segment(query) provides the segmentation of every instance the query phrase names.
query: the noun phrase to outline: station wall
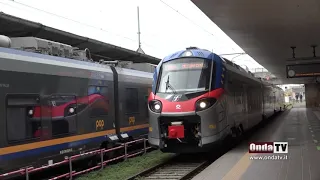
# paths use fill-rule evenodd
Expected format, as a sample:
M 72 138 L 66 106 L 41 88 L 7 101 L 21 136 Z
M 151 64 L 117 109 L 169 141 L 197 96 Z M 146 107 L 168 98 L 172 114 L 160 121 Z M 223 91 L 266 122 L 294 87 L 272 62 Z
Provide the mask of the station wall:
M 320 84 L 307 84 L 305 85 L 306 107 L 309 108 L 320 107 Z

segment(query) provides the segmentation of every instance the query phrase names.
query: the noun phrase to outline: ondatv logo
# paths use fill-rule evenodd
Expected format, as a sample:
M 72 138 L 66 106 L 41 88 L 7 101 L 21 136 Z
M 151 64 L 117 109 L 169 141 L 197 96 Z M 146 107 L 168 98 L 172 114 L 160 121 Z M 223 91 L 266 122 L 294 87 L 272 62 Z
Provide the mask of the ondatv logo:
M 249 143 L 249 153 L 288 153 L 288 142 L 251 142 L 253 143 Z

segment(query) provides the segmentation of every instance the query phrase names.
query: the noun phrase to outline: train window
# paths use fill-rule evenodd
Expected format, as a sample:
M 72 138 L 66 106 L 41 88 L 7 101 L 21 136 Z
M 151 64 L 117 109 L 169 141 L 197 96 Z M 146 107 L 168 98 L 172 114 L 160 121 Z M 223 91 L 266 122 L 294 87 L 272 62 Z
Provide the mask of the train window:
M 89 96 L 93 94 L 98 94 L 103 96 L 107 96 L 108 94 L 108 88 L 105 86 L 89 86 L 88 89 L 88 94 Z
M 54 136 L 72 133 L 76 131 L 76 121 L 77 117 L 76 114 L 78 113 L 78 109 L 76 96 L 72 95 L 62 95 L 58 94 L 60 95 L 52 95 L 49 100 L 51 105 L 51 119 L 52 135 Z
M 40 106 L 40 96 L 36 94 L 8 94 L 6 97 L 6 111 L 7 133 L 8 142 L 25 140 L 35 138 L 38 131 L 41 130 L 41 119 L 39 115 L 35 113 L 35 109 Z
M 109 111 L 108 89 L 108 88 L 104 86 L 89 86 L 88 88 L 88 92 L 90 108 L 90 117 L 100 117 L 107 116 Z
M 134 88 L 127 88 L 126 91 L 126 113 L 129 114 L 135 113 L 139 113 L 139 104 L 138 93 L 138 89 Z

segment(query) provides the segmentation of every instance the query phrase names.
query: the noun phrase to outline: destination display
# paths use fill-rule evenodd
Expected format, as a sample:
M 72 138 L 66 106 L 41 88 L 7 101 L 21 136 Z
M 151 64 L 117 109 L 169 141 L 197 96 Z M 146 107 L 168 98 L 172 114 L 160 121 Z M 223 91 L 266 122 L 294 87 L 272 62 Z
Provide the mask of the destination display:
M 291 78 L 308 77 L 313 77 L 320 76 L 320 63 L 316 63 L 318 64 L 301 64 L 287 65 L 286 68 L 287 74 L 287 78 Z
M 202 62 L 194 62 L 192 63 L 181 63 L 169 64 L 165 64 L 163 65 L 163 69 L 167 71 L 179 70 L 192 69 L 202 69 L 207 67 L 207 64 Z

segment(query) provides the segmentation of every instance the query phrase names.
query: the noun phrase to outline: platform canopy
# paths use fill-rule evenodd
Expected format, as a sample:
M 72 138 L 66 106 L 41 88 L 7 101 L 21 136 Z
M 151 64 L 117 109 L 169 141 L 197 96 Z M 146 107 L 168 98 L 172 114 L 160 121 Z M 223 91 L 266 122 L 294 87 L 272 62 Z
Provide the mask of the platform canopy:
M 0 35 L 5 35 L 11 37 L 18 37 L 31 36 L 49 40 L 58 42 L 70 45 L 82 49 L 89 48 L 93 59 L 98 60 L 105 58 L 110 58 L 107 60 L 115 60 L 132 61 L 136 63 L 147 63 L 158 64 L 160 61 L 160 59 L 144 54 L 130 50 L 110 44 L 106 43 L 93 39 L 77 35 L 50 27 L 46 26 L 42 24 L 30 21 L 13 16 L 0 12 Z
M 315 82 L 315 77 L 287 78 L 288 73 L 286 67 L 287 64 L 306 63 L 312 63 L 319 62 L 320 57 L 320 1 L 314 0 L 270 0 L 266 1 L 260 0 L 192 0 L 195 5 L 201 10 L 223 31 L 248 54 L 277 77 L 281 79 L 282 83 L 311 83 Z M 316 58 L 314 55 L 312 45 L 319 45 L 315 49 Z M 291 47 L 295 47 L 295 59 L 293 59 L 293 52 Z M 320 64 L 318 69 L 320 74 Z

